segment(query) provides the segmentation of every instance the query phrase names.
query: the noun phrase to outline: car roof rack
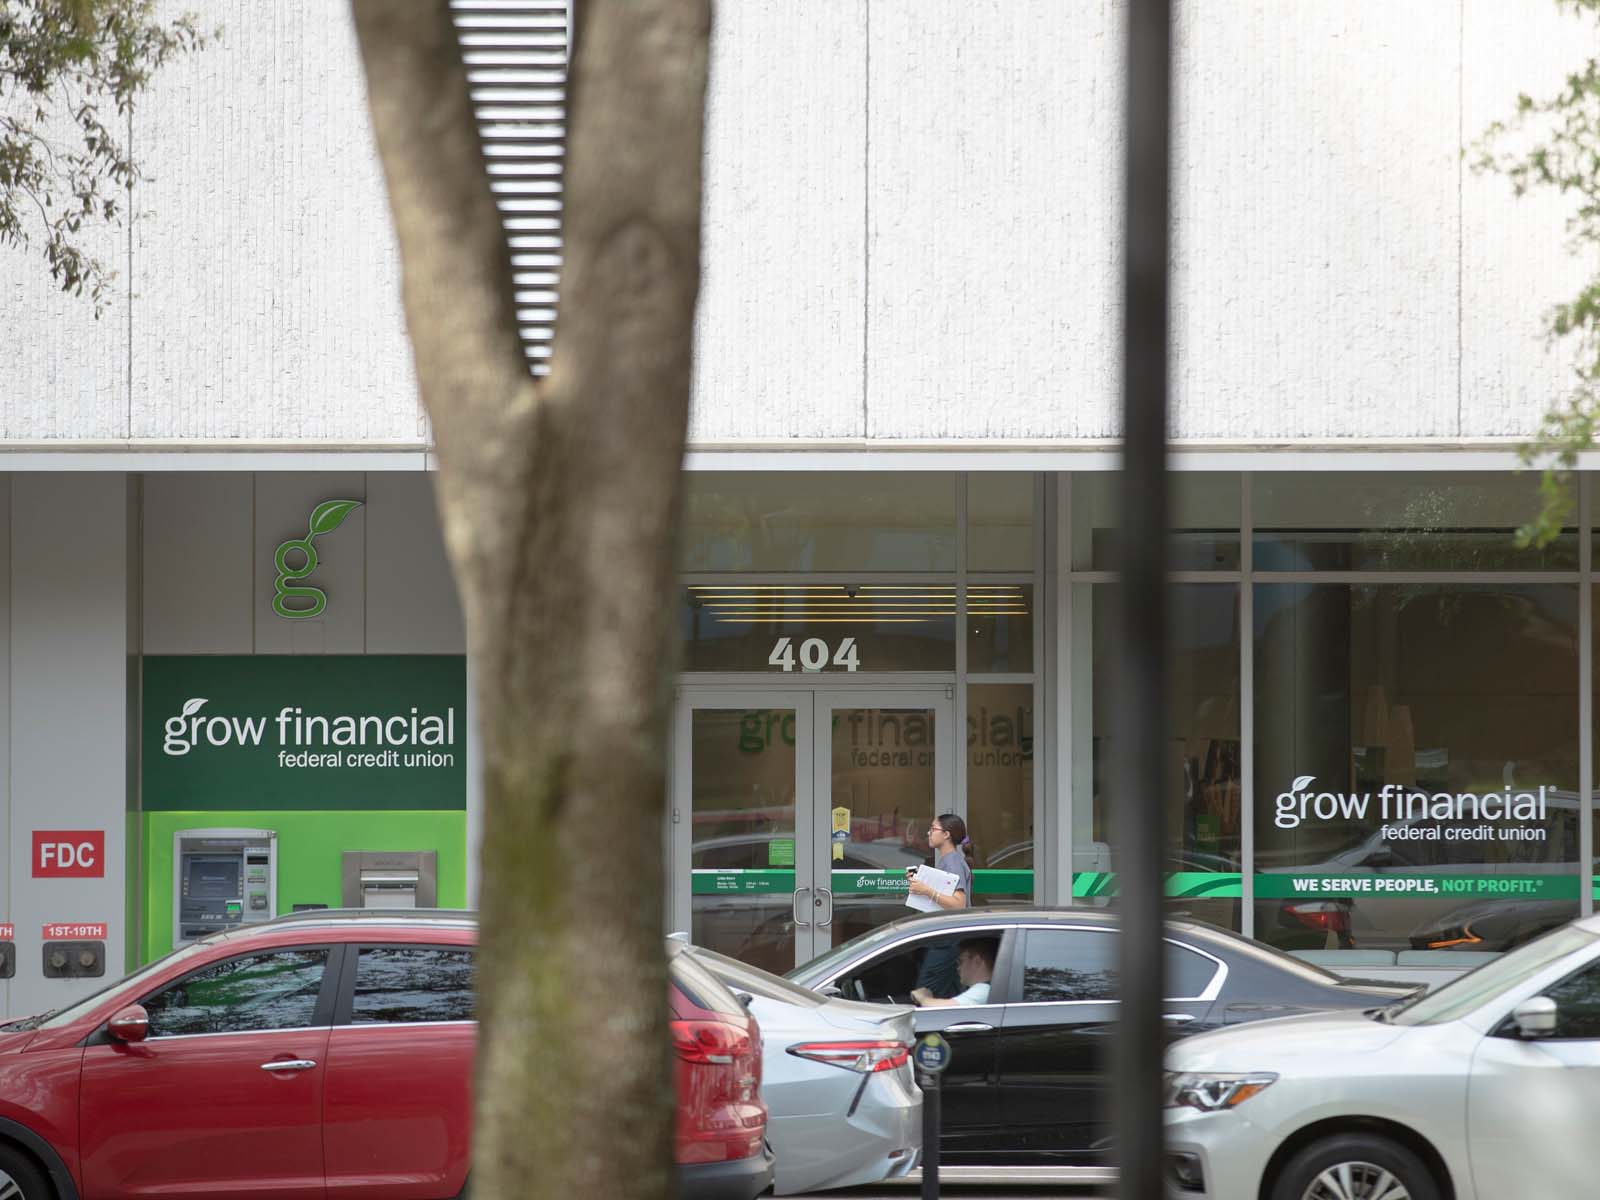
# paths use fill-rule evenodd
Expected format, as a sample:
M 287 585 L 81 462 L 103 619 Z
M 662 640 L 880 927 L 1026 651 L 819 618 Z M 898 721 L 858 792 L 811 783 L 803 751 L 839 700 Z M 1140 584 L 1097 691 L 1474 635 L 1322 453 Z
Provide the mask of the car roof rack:
M 479 917 L 475 909 L 418 908 L 412 909 L 390 908 L 318 908 L 279 915 L 271 921 L 249 927 L 261 929 L 261 925 L 326 920 L 364 920 L 403 923 L 414 921 L 438 922 L 443 921 L 476 922 Z

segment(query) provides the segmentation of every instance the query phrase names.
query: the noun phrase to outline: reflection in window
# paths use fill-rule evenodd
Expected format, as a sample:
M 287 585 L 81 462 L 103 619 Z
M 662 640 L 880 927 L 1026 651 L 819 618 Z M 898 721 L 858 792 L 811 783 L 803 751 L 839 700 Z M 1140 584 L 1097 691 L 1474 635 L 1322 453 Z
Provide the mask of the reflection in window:
M 204 968 L 142 1002 L 149 1016 L 149 1036 L 157 1037 L 307 1028 L 313 1022 L 328 955 L 327 948 L 274 951 L 232 959 Z
M 1255 570 L 1577 570 L 1577 534 L 1568 532 L 1543 550 L 1516 548 L 1513 532 L 1539 509 L 1538 474 L 1433 474 L 1423 477 L 1385 473 L 1338 472 L 1319 475 L 1296 472 L 1253 475 Z
M 430 947 L 369 947 L 361 949 L 357 967 L 351 1021 L 355 1024 L 467 1021 L 473 1018 L 474 965 L 471 952 L 465 949 Z
M 1529 584 L 1259 585 L 1255 590 L 1257 896 L 1258 934 L 1282 946 L 1307 932 L 1289 918 L 1310 900 L 1344 906 L 1348 934 L 1357 948 L 1505 950 L 1522 936 L 1529 904 L 1569 899 L 1578 849 L 1577 586 Z M 1408 891 L 1340 888 L 1337 881 L 1374 876 L 1412 876 Z M 1309 930 L 1316 948 L 1336 931 L 1329 926 Z M 1308 890 L 1304 880 L 1334 876 Z
M 682 567 L 687 572 L 951 572 L 955 571 L 956 475 L 947 473 L 891 472 L 779 472 L 688 472 Z
M 966 816 L 977 870 L 1032 872 L 1034 865 L 1034 764 L 1033 688 L 1031 684 L 973 684 L 968 687 L 966 746 L 968 810 Z M 1008 881 L 1001 891 L 978 890 L 974 905 L 1032 900 L 1032 876 L 994 877 Z M 976 876 L 975 886 L 987 878 Z
M 1028 931 L 1024 959 L 1024 1001 L 1053 1002 L 1084 1001 L 1109 1001 L 1117 999 L 1116 934 L 1084 930 Z M 1172 999 L 1192 999 L 1203 995 L 1219 968 L 1214 961 L 1195 951 L 1168 941 L 1165 946 L 1166 994 Z
M 1240 661 L 1239 588 L 1231 583 L 1187 583 L 1171 585 L 1172 628 L 1168 664 L 1168 748 L 1164 755 L 1166 849 L 1165 864 L 1174 905 L 1195 918 L 1237 930 L 1240 920 L 1237 879 L 1209 879 L 1241 872 L 1242 750 L 1240 726 Z M 1091 744 L 1075 756 L 1092 769 L 1093 802 L 1090 826 L 1079 816 L 1074 838 L 1075 869 L 1081 873 L 1102 875 L 1110 871 L 1110 854 L 1120 816 L 1113 779 L 1117 752 L 1117 731 L 1113 723 L 1120 587 L 1112 583 L 1074 589 L 1074 620 L 1091 624 L 1093 678 Z
M 1592 965 L 1546 990 L 1544 994 L 1556 1001 L 1558 1007 L 1557 1026 L 1553 1037 L 1570 1039 L 1600 1039 L 1600 965 Z
M 1030 931 L 1026 935 L 1024 965 L 1023 1002 L 1108 1001 L 1116 999 L 1116 943 L 1114 934 L 1079 930 L 1067 931 Z

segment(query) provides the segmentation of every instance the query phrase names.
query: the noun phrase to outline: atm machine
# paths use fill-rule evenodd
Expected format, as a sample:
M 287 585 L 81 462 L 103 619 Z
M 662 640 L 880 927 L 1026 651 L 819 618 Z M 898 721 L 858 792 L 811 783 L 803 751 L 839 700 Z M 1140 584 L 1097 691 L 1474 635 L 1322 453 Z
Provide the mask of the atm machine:
M 189 943 L 214 932 L 272 920 L 277 910 L 276 832 L 270 829 L 202 828 L 174 832 L 173 945 Z
M 433 908 L 437 902 L 437 851 L 394 852 L 368 852 L 350 851 L 342 855 L 342 902 L 347 908 Z

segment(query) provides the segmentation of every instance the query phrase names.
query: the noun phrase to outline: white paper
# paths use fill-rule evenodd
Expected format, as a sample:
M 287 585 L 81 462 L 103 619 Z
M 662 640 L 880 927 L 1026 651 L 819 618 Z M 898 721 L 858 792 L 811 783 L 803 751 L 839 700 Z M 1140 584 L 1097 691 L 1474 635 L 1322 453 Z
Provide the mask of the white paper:
M 925 865 L 915 868 L 914 879 L 928 885 L 939 895 L 951 895 L 955 890 L 960 878 L 956 874 Z M 934 897 L 907 893 L 906 905 L 918 911 L 929 912 L 943 910 Z

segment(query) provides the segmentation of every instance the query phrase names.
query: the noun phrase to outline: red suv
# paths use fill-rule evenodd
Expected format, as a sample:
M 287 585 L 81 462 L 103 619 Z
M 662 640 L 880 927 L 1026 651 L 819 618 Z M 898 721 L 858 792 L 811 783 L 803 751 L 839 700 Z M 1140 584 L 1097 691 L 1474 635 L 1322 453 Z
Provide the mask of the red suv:
M 193 943 L 62 1012 L 0 1025 L 0 1195 L 9 1200 L 97 1200 L 158 1195 L 316 1197 L 334 1193 L 391 1200 L 441 1200 L 464 1192 L 469 1163 L 472 1064 L 476 1040 L 472 982 L 476 924 L 467 913 L 308 913 Z

